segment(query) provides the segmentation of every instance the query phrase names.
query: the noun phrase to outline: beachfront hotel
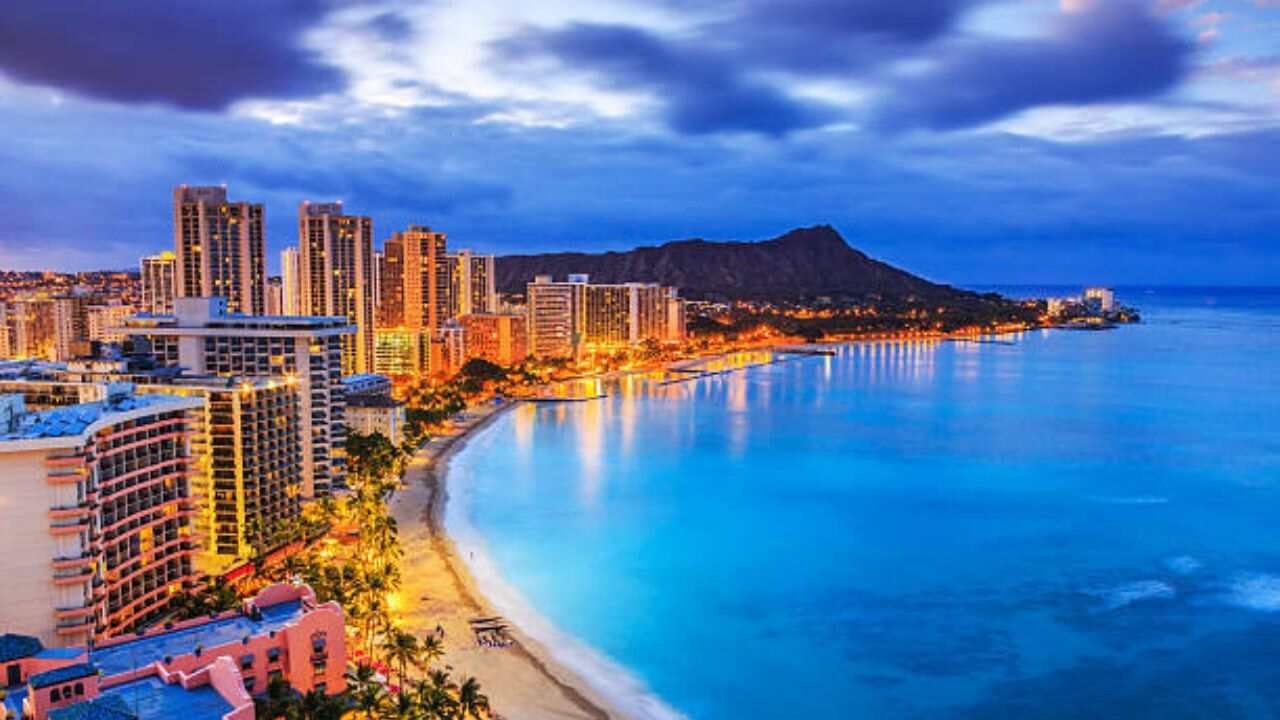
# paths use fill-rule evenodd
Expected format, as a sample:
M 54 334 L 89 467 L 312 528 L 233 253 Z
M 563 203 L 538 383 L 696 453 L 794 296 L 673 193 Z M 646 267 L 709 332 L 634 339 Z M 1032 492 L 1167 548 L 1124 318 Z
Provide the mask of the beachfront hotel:
M 40 638 L 16 634 L 0 634 L 0 680 L 5 691 L 0 707 L 8 717 L 47 720 L 250 720 L 256 716 L 252 696 L 263 692 L 274 679 L 286 682 L 298 693 L 315 691 L 332 696 L 343 691 L 346 660 L 344 610 L 334 602 L 317 603 L 315 593 L 306 585 L 279 584 L 268 586 L 233 610 L 87 646 L 48 648 Z
M 524 361 L 528 353 L 527 321 L 525 315 L 510 313 L 475 313 L 461 316 L 458 320 L 464 330 L 465 342 L 465 354 L 467 358 L 481 358 L 503 366 L 514 366 Z
M 685 337 L 684 305 L 675 288 L 648 283 L 591 284 L 587 275 L 569 275 L 567 282 L 554 282 L 550 276 L 542 275 L 527 285 L 527 301 L 529 346 L 531 354 L 540 357 L 576 357 L 585 351 L 613 351 L 629 348 L 646 341 L 679 342 Z
M 303 445 L 301 436 L 299 383 L 294 378 L 177 378 L 161 383 L 135 386 L 139 393 L 198 398 L 203 405 L 193 416 L 192 448 L 195 459 L 192 486 L 196 510 L 193 524 L 204 551 L 197 557 L 197 569 L 205 575 L 219 575 L 251 559 L 255 551 L 273 548 L 284 540 L 275 534 L 290 527 L 301 515 Z
M 0 527 L 4 528 L 5 553 L 0 554 L 0 602 L 8 626 L 24 629 L 49 646 L 69 646 L 117 635 L 163 615 L 173 594 L 189 589 L 195 578 L 193 556 L 199 551 L 192 533 L 193 498 L 191 492 L 191 415 L 202 406 L 198 399 L 136 395 L 126 383 L 108 387 L 102 400 L 44 410 L 28 410 L 21 395 L 0 395 Z
M 530 354 L 540 358 L 572 358 L 577 356 L 584 333 L 586 276 L 570 276 L 568 282 L 554 282 L 551 275 L 538 275 L 527 287 L 526 303 L 527 307 L 529 346 Z
M 173 316 L 139 315 L 128 319 L 122 332 L 132 338 L 145 340 L 157 361 L 164 366 L 185 368 L 193 374 L 243 378 L 290 378 L 298 384 L 300 429 L 302 440 L 303 498 L 327 494 L 342 483 L 345 473 L 342 372 L 342 338 L 356 332 L 344 317 L 257 317 L 229 314 L 221 298 L 178 298 Z
M 225 298 L 229 311 L 252 315 L 265 314 L 266 272 L 264 220 L 264 206 L 260 204 L 228 201 L 226 186 L 193 186 L 181 185 L 173 189 L 173 221 L 176 256 L 176 297 L 203 297 L 216 296 Z
M 342 202 L 314 203 L 304 201 L 299 205 L 298 216 L 300 315 L 342 317 L 355 327 L 355 333 L 342 338 L 342 372 L 348 374 L 373 371 L 374 319 L 372 221 L 368 216 L 345 215 Z

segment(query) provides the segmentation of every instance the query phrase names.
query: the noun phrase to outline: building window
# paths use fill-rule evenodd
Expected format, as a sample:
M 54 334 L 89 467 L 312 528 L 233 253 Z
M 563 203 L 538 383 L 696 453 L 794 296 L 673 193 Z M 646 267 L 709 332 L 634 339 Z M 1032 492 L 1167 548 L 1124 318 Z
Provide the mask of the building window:
M 80 696 L 84 695 L 84 688 L 83 683 L 77 682 L 74 687 L 74 693 L 76 696 Z
M 53 688 L 50 693 L 50 698 L 51 702 L 58 702 L 61 698 L 61 694 L 58 688 Z

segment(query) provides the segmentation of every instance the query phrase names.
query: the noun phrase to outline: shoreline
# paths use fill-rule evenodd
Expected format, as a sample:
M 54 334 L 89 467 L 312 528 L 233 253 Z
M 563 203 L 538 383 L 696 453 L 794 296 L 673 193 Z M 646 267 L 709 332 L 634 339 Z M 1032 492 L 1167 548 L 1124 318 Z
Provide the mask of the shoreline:
M 512 400 L 494 408 L 452 434 L 427 444 L 415 454 L 405 474 L 403 486 L 394 494 L 390 510 L 399 527 L 406 560 L 403 568 L 405 604 L 401 626 L 419 635 L 433 632 L 438 624 L 445 629 L 446 662 L 459 675 L 475 675 L 495 711 L 495 717 L 601 720 L 624 720 L 629 717 L 594 690 L 583 677 L 554 659 L 549 649 L 527 635 L 521 627 L 510 626 L 511 647 L 499 649 L 477 647 L 470 635 L 469 619 L 500 614 L 480 588 L 445 526 L 445 511 L 449 497 L 447 478 L 450 460 L 472 436 L 521 403 Z

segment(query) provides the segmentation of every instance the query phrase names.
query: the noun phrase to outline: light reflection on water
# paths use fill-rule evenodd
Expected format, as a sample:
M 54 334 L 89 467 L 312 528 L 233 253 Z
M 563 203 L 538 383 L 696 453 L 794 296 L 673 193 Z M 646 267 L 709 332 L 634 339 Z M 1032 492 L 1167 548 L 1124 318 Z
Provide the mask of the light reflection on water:
M 504 575 L 557 625 L 633 669 L 658 695 L 693 717 L 1266 717 L 1280 714 L 1280 671 L 1272 657 L 1280 642 L 1280 556 L 1273 531 L 1280 494 L 1275 472 L 1280 449 L 1280 334 L 1256 331 L 1277 326 L 1280 304 L 1263 308 L 1152 307 L 1143 326 L 1102 333 L 1034 332 L 1010 339 L 1015 345 L 921 341 L 844 346 L 832 357 L 808 357 L 677 383 L 640 379 L 598 401 L 520 408 L 497 422 L 456 458 L 475 494 L 470 516 Z

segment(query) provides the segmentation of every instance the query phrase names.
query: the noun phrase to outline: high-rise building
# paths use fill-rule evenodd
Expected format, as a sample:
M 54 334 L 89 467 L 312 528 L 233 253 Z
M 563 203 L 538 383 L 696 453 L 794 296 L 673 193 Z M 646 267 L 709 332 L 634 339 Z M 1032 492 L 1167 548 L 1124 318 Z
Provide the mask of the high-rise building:
M 505 366 L 516 365 L 524 361 L 528 353 L 527 346 L 527 321 L 523 314 L 487 313 L 466 315 L 458 319 L 465 332 L 465 349 L 467 358 L 480 358 Z
M 183 367 L 197 375 L 256 378 L 294 378 L 300 387 L 300 426 L 303 447 L 302 468 L 304 498 L 326 494 L 345 477 L 342 371 L 342 338 L 356 332 L 344 317 L 251 317 L 227 314 L 225 303 L 219 298 L 177 298 L 174 316 L 137 316 L 127 321 L 124 331 L 129 336 L 146 338 L 158 362 L 169 367 Z
M 57 335 L 55 321 L 55 301 L 48 298 L 24 298 L 6 302 L 6 332 L 9 342 L 9 357 L 20 359 L 54 359 Z
M 451 375 L 461 369 L 467 358 L 466 339 L 465 330 L 456 320 L 450 319 L 445 322 L 434 334 L 432 339 L 433 345 L 439 346 L 432 350 L 430 357 L 429 373 L 432 375 L 445 376 Z
M 647 341 L 679 340 L 683 337 L 672 337 L 671 301 L 677 299 L 675 288 L 645 283 L 625 283 L 621 284 L 589 284 L 586 289 L 586 312 L 584 342 L 587 349 L 595 351 L 609 351 L 626 348 Z
M 138 385 L 137 392 L 199 398 L 204 405 L 194 414 L 192 446 L 196 461 L 192 481 L 196 510 L 194 526 L 204 545 L 198 568 L 208 574 L 220 574 L 236 563 L 250 559 L 256 551 L 269 550 L 292 538 L 282 536 L 301 515 L 303 453 L 300 417 L 300 384 L 293 378 L 260 379 L 182 377 L 154 384 Z
M 399 323 L 395 326 L 435 333 L 449 316 L 450 268 L 446 251 L 446 235 L 425 226 L 411 225 L 406 231 L 396 232 L 386 244 L 387 276 L 384 280 L 384 299 L 399 302 Z M 389 288 L 390 282 L 398 274 L 399 289 Z
M 372 276 L 373 280 L 371 295 L 375 304 L 375 327 L 381 326 L 381 318 L 380 307 L 382 299 L 382 288 L 383 278 L 385 271 L 385 253 L 376 249 L 373 254 L 373 272 Z
M 449 300 L 451 317 L 484 313 L 493 313 L 498 311 L 498 299 L 496 290 L 495 259 L 494 255 L 475 255 L 469 250 L 462 250 L 447 255 L 450 269 L 450 283 Z
M 177 255 L 172 251 L 165 251 L 157 255 L 142 257 L 140 264 L 141 290 L 141 311 L 155 314 L 167 314 L 172 312 L 172 303 L 176 293 L 176 273 Z
M 270 316 L 279 316 L 284 314 L 284 293 L 282 279 L 279 277 L 272 277 L 268 279 L 266 301 L 266 314 Z
M 369 217 L 346 215 L 341 202 L 323 203 L 302 202 L 299 207 L 299 255 L 302 314 L 314 316 L 342 316 L 357 328 L 355 334 L 343 338 L 343 370 L 349 374 L 373 371 L 374 335 L 374 319 L 372 222 Z
M 173 190 L 174 229 L 176 256 L 176 297 L 224 297 L 231 312 L 253 315 L 264 315 L 267 272 L 265 258 L 264 212 L 263 204 L 228 201 L 225 186 L 199 187 L 182 185 Z
M 198 399 L 137 396 L 125 386 L 110 387 L 101 401 L 41 411 L 27 411 L 20 395 L 0 398 L 0 477 L 4 478 L 4 502 L 0 504 L 0 527 L 4 528 L 5 553 L 0 553 L 0 602 L 6 622 L 52 645 L 83 645 L 97 638 L 117 635 L 163 616 L 173 595 L 191 589 L 195 577 L 192 556 L 198 552 L 189 519 L 194 511 L 188 476 L 190 468 L 190 413 L 202 406 Z
M 287 247 L 281 253 L 282 315 L 291 316 L 304 315 L 302 302 L 300 256 L 297 247 Z
M 378 311 L 378 327 L 383 328 L 401 329 L 405 327 L 404 315 L 405 297 L 404 292 L 405 242 L 396 235 L 384 243 L 380 300 Z
M 88 353 L 88 309 L 92 301 L 90 296 L 77 294 L 53 299 L 54 348 L 53 359 L 60 362 L 83 356 Z
M 569 282 L 555 282 L 550 275 L 540 275 L 527 285 L 528 345 L 530 354 L 542 358 L 573 358 L 579 354 L 585 326 L 585 302 L 587 282 L 586 276 L 572 276 Z

